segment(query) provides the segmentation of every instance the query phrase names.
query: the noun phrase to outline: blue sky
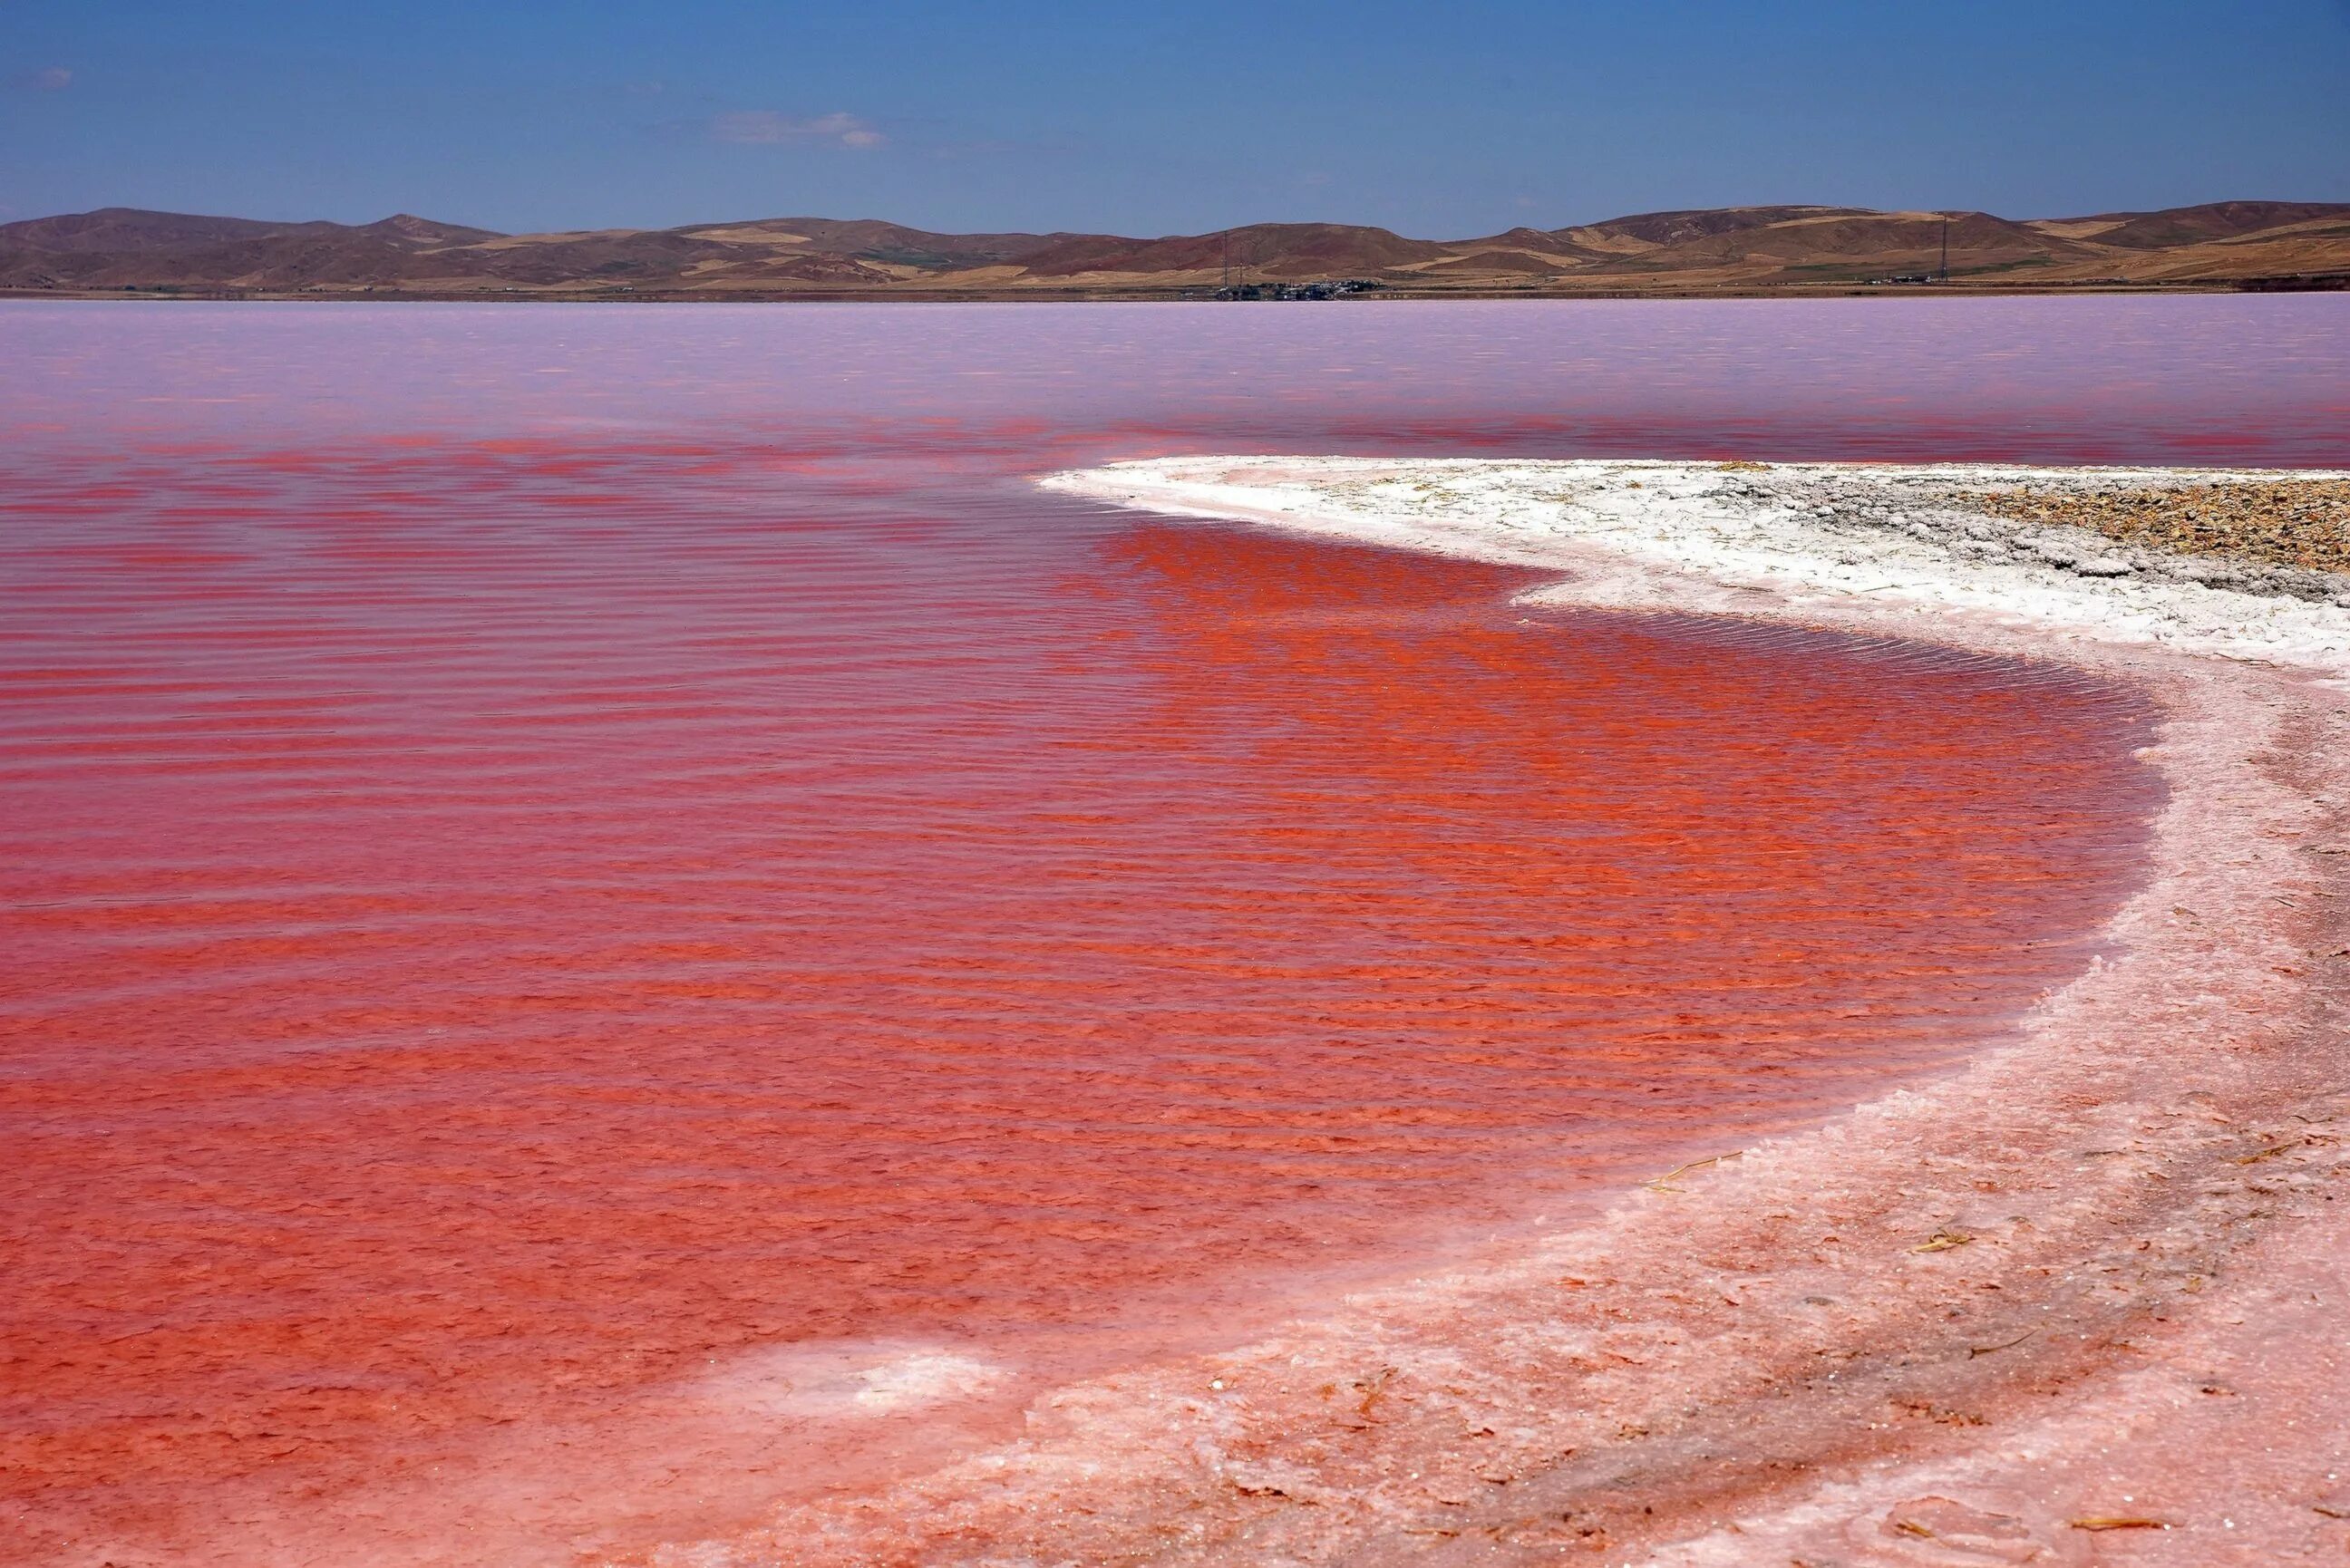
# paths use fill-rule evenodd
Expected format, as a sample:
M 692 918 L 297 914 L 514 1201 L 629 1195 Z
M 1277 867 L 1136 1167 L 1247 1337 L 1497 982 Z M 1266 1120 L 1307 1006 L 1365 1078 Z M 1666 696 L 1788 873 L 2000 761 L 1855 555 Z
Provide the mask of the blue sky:
M 1364 222 L 1428 237 L 1457 237 L 1663 208 L 1783 201 L 1985 210 L 2036 217 L 2246 197 L 2350 199 L 2350 0 L 1986 0 L 1943 5 L 1699 0 L 1133 5 L 1027 1 L 797 5 L 712 0 L 351 4 L 289 0 L 0 0 L 0 219 L 110 205 L 363 222 L 400 210 L 506 230 L 653 225 L 764 215 L 880 216 L 934 229 L 1083 229 L 1156 235 L 1275 218 Z

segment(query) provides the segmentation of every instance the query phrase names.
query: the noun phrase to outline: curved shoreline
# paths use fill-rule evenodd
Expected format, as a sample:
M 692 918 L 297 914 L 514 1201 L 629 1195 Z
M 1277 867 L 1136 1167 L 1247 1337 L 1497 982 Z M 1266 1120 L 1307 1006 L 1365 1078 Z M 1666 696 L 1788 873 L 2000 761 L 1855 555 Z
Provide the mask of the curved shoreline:
M 1182 458 L 1050 478 L 1051 487 L 1164 513 L 1236 519 L 1560 570 L 1539 600 L 1745 616 L 2065 661 L 2142 684 L 2164 713 L 2153 756 L 2172 791 L 2154 826 L 2148 880 L 2110 922 L 2113 952 L 2048 1000 L 2019 1040 L 1813 1128 L 1619 1196 L 1600 1220 L 1538 1234 L 1518 1259 L 1352 1295 L 1328 1313 L 1232 1351 L 1097 1378 L 1038 1400 L 1024 1439 L 859 1500 L 790 1509 L 757 1536 L 656 1553 L 660 1562 L 1653 1562 L 1677 1563 L 2272 1563 L 2343 1551 L 2350 1487 L 2350 1364 L 2333 1339 L 2350 1281 L 2350 1098 L 2334 1010 L 2350 989 L 2350 823 L 2344 815 L 2350 604 L 2208 583 L 2156 560 L 2116 566 L 2009 523 L 1975 534 L 1962 500 L 1968 483 L 2144 483 L 2147 472 L 1249 458 Z M 1829 491 L 1903 515 L 1822 514 Z

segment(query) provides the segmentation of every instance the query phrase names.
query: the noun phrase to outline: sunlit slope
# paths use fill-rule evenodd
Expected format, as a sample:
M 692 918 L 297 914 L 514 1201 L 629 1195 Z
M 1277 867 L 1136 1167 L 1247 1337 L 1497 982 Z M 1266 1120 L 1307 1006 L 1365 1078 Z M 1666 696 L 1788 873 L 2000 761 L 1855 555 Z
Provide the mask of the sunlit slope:
M 1370 226 L 1320 223 L 1261 223 L 1206 234 L 1140 238 L 1077 233 L 944 234 L 872 219 L 756 218 L 675 228 L 506 234 L 400 215 L 363 225 L 259 221 L 111 209 L 0 225 L 0 288 L 31 292 L 366 293 L 442 295 L 641 294 L 700 296 L 1168 295 L 1352 278 L 1406 292 L 1672 294 L 1836 289 L 1936 277 L 1954 287 L 2324 286 L 2350 277 L 2350 204 L 2236 201 L 2157 212 L 2015 221 L 1980 212 L 1878 212 L 1845 207 L 1764 206 L 1645 213 L 1552 231 L 1523 227 L 1471 240 L 1419 240 Z

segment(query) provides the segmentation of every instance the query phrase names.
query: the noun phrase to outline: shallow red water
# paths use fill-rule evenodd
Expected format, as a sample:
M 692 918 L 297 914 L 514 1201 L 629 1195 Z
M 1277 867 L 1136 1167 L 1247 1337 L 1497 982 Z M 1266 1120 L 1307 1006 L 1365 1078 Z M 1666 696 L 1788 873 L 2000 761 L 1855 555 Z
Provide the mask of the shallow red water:
M 491 348 L 440 348 L 450 386 L 386 389 L 372 430 L 265 400 L 243 438 L 190 389 L 256 374 L 221 317 L 1 316 L 55 370 L 60 408 L 116 400 L 135 432 L 16 426 L 0 551 L 0 884 L 9 909 L 0 1216 L 13 1277 L 0 1305 L 7 1550 L 23 1558 L 235 1552 L 285 1517 L 345 1518 L 351 1551 L 462 1558 L 426 1510 L 388 1521 L 348 1500 L 411 1475 L 455 1489 L 514 1476 L 503 1516 L 539 1546 L 658 1538 L 941 1438 L 914 1421 L 847 1432 L 788 1411 L 749 1424 L 681 1413 L 677 1390 L 777 1345 L 959 1345 L 1027 1379 L 1239 1327 L 1331 1278 L 1440 1247 L 1614 1176 L 1811 1117 L 1976 1044 L 2085 961 L 2084 942 L 2126 886 L 2153 784 L 2128 755 L 2147 723 L 2132 696 L 2048 670 L 1713 623 L 1525 612 L 1506 602 L 1528 574 L 1103 512 L 1029 491 L 1019 475 L 1068 460 L 1212 442 L 1222 416 L 1139 437 L 1120 400 L 1037 424 L 936 379 L 991 368 L 989 355 L 879 327 L 861 366 L 899 366 L 903 413 L 844 434 L 802 389 L 769 431 L 707 431 L 655 390 L 608 376 L 562 421 L 485 393 L 537 331 L 614 370 L 654 352 L 633 315 L 255 316 L 295 382 L 326 358 L 421 377 L 399 322 L 485 324 Z M 85 367 L 142 344 L 172 410 L 141 410 L 126 363 Z M 690 1448 L 704 1474 L 674 1496 L 647 1475 Z

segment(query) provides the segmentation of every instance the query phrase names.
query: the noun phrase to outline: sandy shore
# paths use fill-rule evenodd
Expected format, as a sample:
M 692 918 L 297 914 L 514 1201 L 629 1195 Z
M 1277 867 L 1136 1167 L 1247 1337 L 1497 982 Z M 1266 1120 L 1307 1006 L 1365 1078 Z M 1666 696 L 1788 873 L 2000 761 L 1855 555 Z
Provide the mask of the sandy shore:
M 2143 684 L 2164 713 L 2153 758 L 2170 783 L 2146 884 L 2112 921 L 2108 956 L 2044 1002 L 2018 1038 L 1939 1080 L 1619 1196 L 1600 1218 L 1538 1230 L 1508 1257 L 1353 1296 L 1253 1345 L 1058 1389 L 1030 1407 L 1025 1438 L 879 1493 L 790 1511 L 760 1534 L 659 1553 L 670 1563 L 1313 1563 L 1607 1562 L 1683 1564 L 2250 1563 L 2341 1561 L 2350 1547 L 2350 1055 L 2337 1022 L 2350 982 L 2350 583 L 2290 562 L 2179 556 L 2147 532 L 2076 526 L 2106 498 L 2222 483 L 2272 490 L 2297 476 L 2015 469 L 1189 458 L 1052 477 L 1051 487 L 1137 506 L 1557 569 L 1541 601 L 1733 615 L 1887 635 L 2075 665 Z

